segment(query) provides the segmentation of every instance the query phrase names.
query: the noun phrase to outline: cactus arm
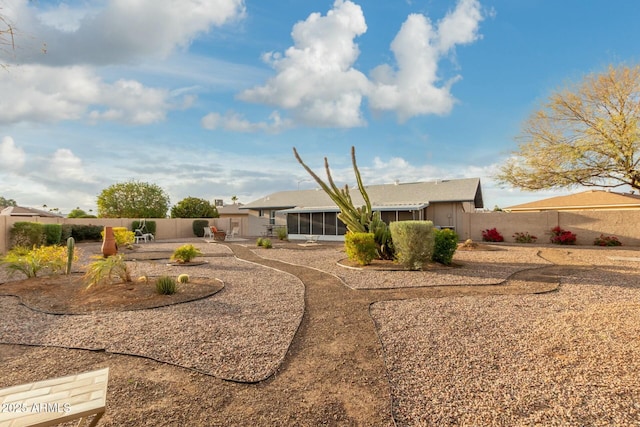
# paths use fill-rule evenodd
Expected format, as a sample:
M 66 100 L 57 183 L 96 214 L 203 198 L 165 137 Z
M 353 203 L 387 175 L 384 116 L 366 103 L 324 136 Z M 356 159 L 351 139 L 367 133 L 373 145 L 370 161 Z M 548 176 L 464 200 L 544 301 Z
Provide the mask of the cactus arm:
M 365 202 L 369 214 L 372 210 L 370 200 L 368 194 L 365 189 L 364 185 L 361 178 L 361 175 L 357 166 L 355 152 L 355 146 L 351 146 L 351 154 L 353 167 L 357 182 L 358 188 Z
M 75 253 L 74 251 L 75 247 L 75 241 L 73 237 L 69 237 L 67 240 L 67 262 L 65 272 L 66 275 L 70 274 L 72 269 L 72 265 Z

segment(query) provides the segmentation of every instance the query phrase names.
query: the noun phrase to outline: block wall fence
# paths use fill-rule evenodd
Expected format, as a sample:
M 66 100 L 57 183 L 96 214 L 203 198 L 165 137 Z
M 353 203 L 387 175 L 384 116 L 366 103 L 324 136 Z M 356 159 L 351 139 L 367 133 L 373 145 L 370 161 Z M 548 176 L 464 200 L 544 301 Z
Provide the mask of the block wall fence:
M 523 213 L 491 212 L 473 213 L 463 213 L 463 229 L 456 230 L 461 240 L 471 239 L 478 242 L 482 240 L 482 231 L 495 227 L 504 237 L 506 242 L 514 242 L 512 235 L 517 232 L 527 232 L 538 237 L 538 243 L 545 243 L 549 242 L 551 228 L 558 226 L 577 234 L 577 245 L 592 245 L 594 239 L 602 234 L 618 237 L 624 246 L 640 246 L 640 210 L 609 210 L 607 211 L 574 211 L 570 212 L 558 211 Z M 45 223 L 76 224 L 131 227 L 132 222 L 139 219 L 116 219 L 94 218 L 79 219 L 32 217 L 27 218 L 0 216 L 0 254 L 7 253 L 9 241 L 9 231 L 15 222 L 28 221 Z M 156 223 L 156 239 L 161 240 L 195 238 L 192 228 L 193 219 L 153 219 Z M 240 227 L 240 236 L 251 236 L 255 234 L 247 218 L 218 218 L 208 219 L 209 223 L 223 230 L 230 230 L 232 222 Z

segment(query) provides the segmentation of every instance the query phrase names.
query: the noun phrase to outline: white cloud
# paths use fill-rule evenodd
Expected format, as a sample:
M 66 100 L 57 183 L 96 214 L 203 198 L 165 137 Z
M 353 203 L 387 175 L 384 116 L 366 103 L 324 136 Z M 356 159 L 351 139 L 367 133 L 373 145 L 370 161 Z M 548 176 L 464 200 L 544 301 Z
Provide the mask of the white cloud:
M 263 103 L 290 110 L 299 121 L 311 125 L 345 127 L 361 126 L 365 123 L 360 110 L 363 94 L 367 91 L 368 83 L 366 76 L 352 67 L 359 54 L 359 47 L 353 40 L 367 30 L 362 8 L 351 1 L 336 0 L 332 9 L 324 16 L 314 12 L 305 20 L 295 24 L 292 33 L 294 45 L 286 50 L 284 54 L 268 53 L 265 58 L 277 72 L 276 76 L 269 79 L 265 85 L 252 88 L 240 94 L 239 98 L 246 101 Z
M 248 133 L 262 131 L 269 133 L 277 133 L 292 127 L 292 121 L 281 118 L 279 113 L 274 111 L 269 117 L 270 122 L 251 122 L 238 113 L 229 110 L 225 115 L 214 113 L 210 113 L 203 117 L 201 121 L 203 128 L 210 130 L 223 129 L 228 131 L 241 132 L 246 132 Z
M 97 181 L 91 177 L 83 167 L 82 160 L 78 157 L 69 149 L 57 149 L 53 155 L 50 163 L 49 172 L 58 179 L 62 181 L 74 181 L 88 183 L 93 183 Z
M 375 86 L 369 97 L 370 107 L 375 110 L 391 110 L 396 112 L 401 122 L 418 115 L 433 114 L 443 115 L 450 112 L 455 102 L 455 97 L 450 93 L 451 85 L 460 78 L 457 76 L 441 84 L 438 74 L 438 63 L 459 44 L 468 44 L 478 39 L 478 25 L 483 18 L 478 0 L 460 0 L 455 9 L 444 17 L 435 28 L 425 15 L 411 14 L 404 23 L 391 45 L 397 64 L 396 69 L 386 63 L 378 67 L 370 73 Z
M 20 62 L 40 62 L 59 65 L 80 64 L 100 65 L 138 61 L 143 57 L 153 56 L 165 57 L 178 48 L 188 46 L 195 37 L 210 30 L 214 26 L 219 26 L 245 17 L 244 0 L 185 0 L 178 2 L 174 0 L 108 0 L 103 8 L 62 4 L 51 8 L 26 0 L 15 0 L 4 12 L 15 22 L 20 22 L 21 33 L 31 35 L 36 44 L 30 49 L 22 49 L 18 53 Z M 40 45 L 46 41 L 46 55 L 34 54 L 40 52 Z
M 11 171 L 17 171 L 21 169 L 25 162 L 25 153 L 23 149 L 16 146 L 15 142 L 11 136 L 5 136 L 0 143 L 0 170 Z
M 147 124 L 163 120 L 168 110 L 177 106 L 171 105 L 169 91 L 146 87 L 137 81 L 127 80 L 120 80 L 112 84 L 102 81 L 91 68 L 82 66 L 64 67 L 51 67 L 40 65 L 24 65 L 11 70 L 0 82 L 0 91 L 3 95 L 0 105 L 0 123 L 6 123 L 71 120 L 87 118 L 93 121 L 102 120 L 117 121 L 134 124 Z

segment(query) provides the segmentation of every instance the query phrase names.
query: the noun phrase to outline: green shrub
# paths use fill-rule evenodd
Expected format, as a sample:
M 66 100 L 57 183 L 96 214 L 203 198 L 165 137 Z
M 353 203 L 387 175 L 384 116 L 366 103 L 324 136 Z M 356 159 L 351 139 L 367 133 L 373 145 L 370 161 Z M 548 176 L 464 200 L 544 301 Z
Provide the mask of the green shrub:
M 277 229 L 277 236 L 279 240 L 287 240 L 288 238 L 288 233 L 286 228 L 284 227 L 280 227 L 278 228 Z
M 180 283 L 188 283 L 190 279 L 188 274 L 181 274 L 177 277 L 177 281 Z
M 64 271 L 67 261 L 67 251 L 66 247 L 60 246 L 41 246 L 30 249 L 18 246 L 10 250 L 0 261 L 5 264 L 10 273 L 21 272 L 28 278 L 36 277 L 41 270 L 47 270 L 54 274 Z
M 262 237 L 258 237 L 260 238 L 257 238 L 256 242 L 256 246 L 257 246 L 261 247 L 264 239 Z
M 130 274 L 123 255 L 118 253 L 117 255 L 106 257 L 106 258 L 98 255 L 93 257 L 95 260 L 88 265 L 85 277 L 88 283 L 87 289 L 94 285 L 106 282 L 111 282 L 117 279 L 123 282 L 131 282 Z
M 511 237 L 513 237 L 516 243 L 535 243 L 537 239 L 537 237 L 528 233 L 529 232 L 517 232 Z
M 208 220 L 204 220 L 199 219 L 195 220 L 194 220 L 192 224 L 192 228 L 194 233 L 197 237 L 204 237 L 204 229 L 205 227 L 209 227 L 209 223 Z
M 412 270 L 420 270 L 425 262 L 429 261 L 432 257 L 434 246 L 434 240 L 433 223 L 430 221 L 397 221 L 390 223 L 390 227 L 395 253 L 395 257 L 398 262 L 406 268 Z
M 59 245 L 62 240 L 62 226 L 59 224 L 43 224 L 43 228 L 45 237 L 45 245 Z
M 101 234 L 103 231 L 104 227 L 99 225 L 89 225 L 73 224 L 63 226 L 63 238 L 73 237 L 76 242 L 89 240 L 93 241 L 97 241 L 102 240 Z
M 156 232 L 156 228 L 157 226 L 156 221 L 146 220 L 144 222 L 145 229 L 144 232 L 153 234 L 155 236 Z M 131 230 L 134 231 L 139 228 L 140 228 L 141 221 L 137 220 L 133 221 L 132 222 Z
M 16 222 L 10 230 L 10 247 L 14 247 L 18 246 L 30 248 L 36 246 L 40 246 L 44 244 L 46 240 L 43 224 L 34 222 Z
M 269 249 L 273 247 L 272 242 L 270 239 L 267 238 L 262 240 L 261 246 L 266 249 Z
M 187 263 L 191 261 L 196 257 L 202 255 L 201 251 L 195 247 L 191 244 L 186 244 L 181 246 L 175 250 L 170 259 L 180 263 Z
M 345 251 L 349 259 L 358 263 L 361 265 L 367 265 L 371 263 L 371 261 L 377 257 L 377 252 L 378 246 L 376 243 L 374 233 L 350 232 L 345 233 Z
M 170 295 L 175 294 L 177 288 L 176 281 L 172 277 L 166 276 L 160 276 L 156 281 L 156 293 L 163 295 Z
M 450 265 L 452 262 L 453 257 L 458 245 L 458 236 L 456 232 L 450 229 L 437 230 L 436 228 L 434 236 L 434 246 L 432 260 L 441 264 Z

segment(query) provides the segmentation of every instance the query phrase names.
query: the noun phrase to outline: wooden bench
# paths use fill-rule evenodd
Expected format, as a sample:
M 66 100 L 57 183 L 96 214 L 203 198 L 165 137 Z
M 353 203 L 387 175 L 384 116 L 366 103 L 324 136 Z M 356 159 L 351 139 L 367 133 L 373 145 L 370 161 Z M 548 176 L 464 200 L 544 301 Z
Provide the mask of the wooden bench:
M 109 367 L 98 370 L 70 376 L 46 380 L 11 387 L 0 390 L 0 427 L 35 426 L 54 426 L 63 422 L 79 419 L 78 427 L 88 422 L 88 417 L 94 416 L 88 426 L 95 426 L 106 411 L 106 396 Z

